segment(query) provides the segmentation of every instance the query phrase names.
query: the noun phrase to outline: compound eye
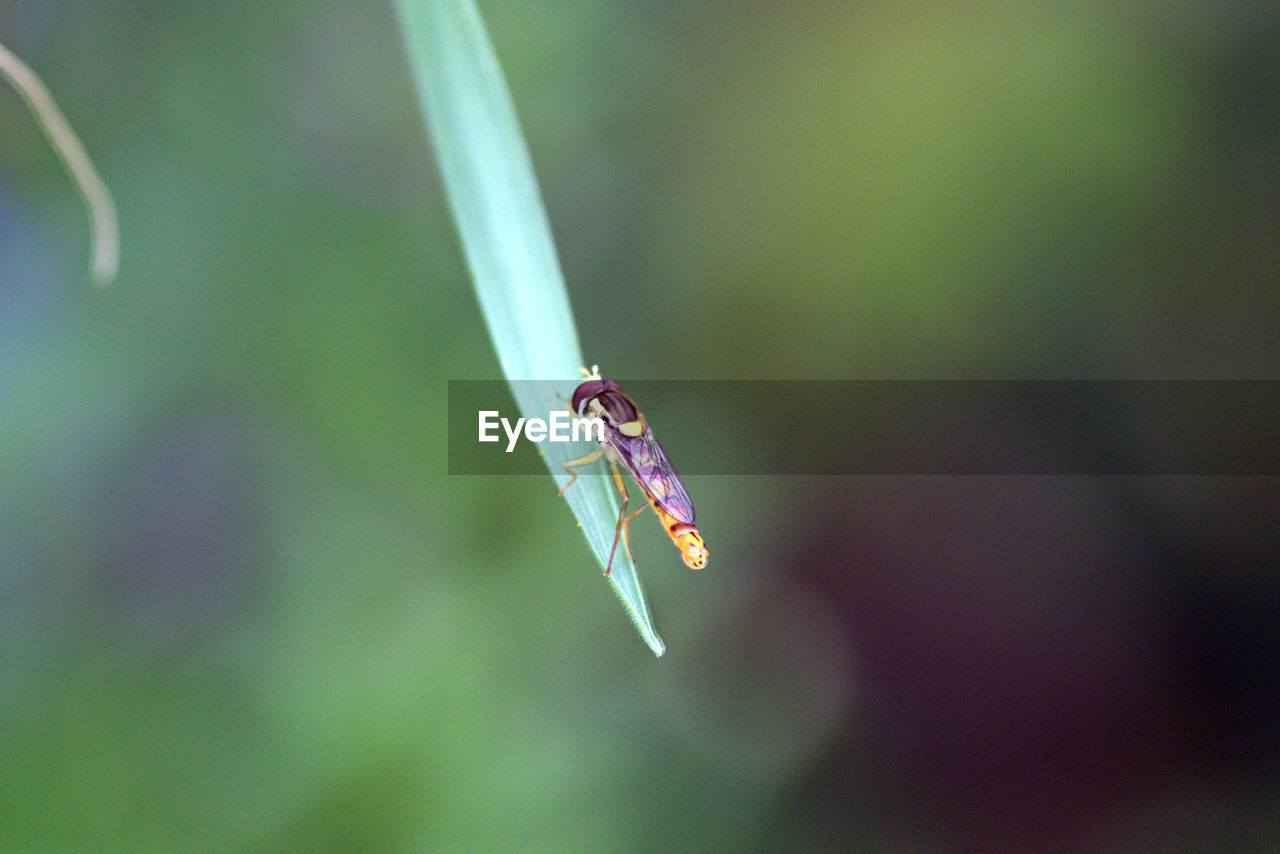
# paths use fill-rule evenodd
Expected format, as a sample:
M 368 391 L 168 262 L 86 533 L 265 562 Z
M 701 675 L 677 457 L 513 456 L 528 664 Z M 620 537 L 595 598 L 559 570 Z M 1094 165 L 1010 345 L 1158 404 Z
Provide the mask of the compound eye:
M 603 389 L 603 380 L 588 380 L 577 387 L 572 397 L 571 406 L 573 410 L 581 416 L 585 416 L 585 408 Z

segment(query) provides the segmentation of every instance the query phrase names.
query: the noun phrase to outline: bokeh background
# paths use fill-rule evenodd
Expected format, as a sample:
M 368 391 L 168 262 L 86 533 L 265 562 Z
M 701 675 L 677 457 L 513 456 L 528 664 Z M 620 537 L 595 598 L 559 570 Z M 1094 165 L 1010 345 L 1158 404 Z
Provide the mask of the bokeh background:
M 1280 487 L 1274 478 L 690 478 L 713 561 L 691 574 L 647 518 L 634 525 L 636 551 L 667 656 L 654 659 L 615 602 L 549 478 L 446 477 L 446 380 L 499 375 L 448 217 L 390 6 L 384 3 L 0 2 L 0 39 L 43 75 L 117 196 L 124 240 L 120 279 L 104 291 L 86 281 L 87 227 L 77 196 L 15 94 L 0 99 L 0 850 L 487 850 L 1275 850 L 1280 844 Z M 1280 372 L 1280 17 L 1273 3 L 617 2 L 483 2 L 532 151 L 588 357 L 619 378 L 1278 378 Z M 651 412 L 672 457 L 759 438 L 740 418 L 709 433 Z M 1160 425 L 1137 425 L 1123 434 L 1139 445 Z

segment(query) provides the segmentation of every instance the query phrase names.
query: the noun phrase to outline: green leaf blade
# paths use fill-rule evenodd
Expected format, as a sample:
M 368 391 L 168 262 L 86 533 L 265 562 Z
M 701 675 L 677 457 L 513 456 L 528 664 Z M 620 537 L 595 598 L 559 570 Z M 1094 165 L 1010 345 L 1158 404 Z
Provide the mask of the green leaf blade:
M 563 277 L 531 163 L 502 73 L 475 5 L 471 0 L 396 0 L 408 56 L 477 296 L 503 371 L 523 416 L 544 418 L 571 395 L 584 362 Z M 601 567 L 605 566 L 614 540 L 619 510 L 618 495 L 608 477 L 583 477 L 564 493 Z M 654 628 L 635 568 L 621 544 L 614 557 L 610 581 L 645 642 L 660 657 L 666 648 Z M 591 450 L 588 444 L 544 443 L 540 447 L 558 487 L 571 480 L 562 463 Z

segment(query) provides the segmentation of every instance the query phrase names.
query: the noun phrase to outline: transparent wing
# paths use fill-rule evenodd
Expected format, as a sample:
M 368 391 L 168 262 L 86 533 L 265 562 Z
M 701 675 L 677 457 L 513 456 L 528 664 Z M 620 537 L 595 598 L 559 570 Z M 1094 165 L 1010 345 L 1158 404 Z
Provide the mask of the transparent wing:
M 628 437 L 615 432 L 610 435 L 609 440 L 622 463 L 651 500 L 677 520 L 690 524 L 694 523 L 694 508 L 690 498 L 665 452 L 646 424 L 642 434 L 636 437 Z

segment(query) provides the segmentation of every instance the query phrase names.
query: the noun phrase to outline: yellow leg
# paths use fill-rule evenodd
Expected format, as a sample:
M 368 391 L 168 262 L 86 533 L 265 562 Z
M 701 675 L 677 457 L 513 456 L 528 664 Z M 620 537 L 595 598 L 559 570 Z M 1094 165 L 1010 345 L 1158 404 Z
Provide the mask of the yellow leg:
M 566 462 L 562 465 L 566 472 L 571 475 L 571 480 L 559 489 L 557 494 L 561 495 L 578 479 L 579 475 L 575 472 L 570 471 L 570 467 L 577 467 L 589 464 L 600 458 L 604 453 L 604 449 L 598 449 L 590 453 L 581 457 Z
M 611 460 L 610 465 L 613 480 L 622 497 L 622 504 L 614 540 L 604 574 L 608 577 L 611 573 L 612 561 L 623 530 L 628 520 L 624 520 L 629 499 L 625 484 L 615 464 Z M 629 542 L 627 548 L 630 558 Z
M 629 546 L 629 525 L 631 521 L 647 509 L 650 505 L 646 504 L 625 519 L 622 524 L 623 530 L 623 539 L 629 559 L 634 563 L 635 561 Z

